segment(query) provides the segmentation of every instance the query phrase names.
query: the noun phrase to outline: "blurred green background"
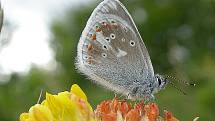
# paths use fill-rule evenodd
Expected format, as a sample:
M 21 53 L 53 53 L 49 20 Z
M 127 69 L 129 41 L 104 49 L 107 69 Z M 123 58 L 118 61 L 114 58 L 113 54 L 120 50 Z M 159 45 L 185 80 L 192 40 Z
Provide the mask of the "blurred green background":
M 183 121 L 190 121 L 199 116 L 201 121 L 210 121 L 214 120 L 215 108 L 215 25 L 215 0 L 126 0 L 124 1 L 120 0 L 127 8 L 133 17 L 139 31 L 143 38 L 149 52 L 155 72 L 158 73 L 173 76 L 181 80 L 188 80 L 197 84 L 197 87 L 187 87 L 179 85 L 181 88 L 185 89 L 188 95 L 184 95 L 169 85 L 166 89 L 156 94 L 156 101 L 159 105 L 161 111 L 165 109 L 172 112 L 174 116 Z M 76 47 L 83 29 L 91 13 L 100 1 L 99 0 L 95 1 L 92 0 L 89 4 L 80 6 L 66 10 L 66 14 L 58 17 L 50 25 L 50 29 L 52 33 L 50 44 L 55 53 L 55 58 L 58 64 L 56 70 L 51 71 L 34 66 L 33 65 L 27 74 L 13 73 L 8 76 L 9 80 L 5 81 L 1 78 L 4 83 L 0 83 L 0 121 L 17 121 L 21 112 L 27 112 L 29 108 L 37 102 L 41 88 L 42 90 L 55 94 L 61 91 L 69 90 L 71 85 L 75 83 L 79 84 L 87 95 L 90 103 L 94 106 L 103 100 L 114 98 L 114 93 L 104 89 L 96 85 L 77 72 L 74 65 L 74 61 L 76 56 Z

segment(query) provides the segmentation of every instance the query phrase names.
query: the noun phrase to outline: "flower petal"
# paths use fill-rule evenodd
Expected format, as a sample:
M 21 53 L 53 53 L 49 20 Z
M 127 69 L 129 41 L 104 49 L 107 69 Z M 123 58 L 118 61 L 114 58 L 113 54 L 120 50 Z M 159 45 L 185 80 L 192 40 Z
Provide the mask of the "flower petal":
M 20 121 L 27 121 L 28 117 L 29 119 L 29 114 L 27 113 L 22 113 L 20 116 Z
M 42 105 L 38 104 L 36 104 L 36 105 L 30 108 L 29 113 L 29 121 L 52 121 L 54 120 L 50 110 L 46 107 Z
M 83 100 L 87 101 L 87 97 L 83 91 L 77 84 L 73 84 L 71 88 L 71 93 L 72 93 L 79 97 L 80 98 L 85 99 Z
M 151 104 L 146 105 L 144 109 L 146 113 L 146 114 L 148 117 L 149 121 L 156 121 L 154 120 L 158 119 L 159 114 L 159 110 L 157 105 L 155 103 L 151 103 Z
M 61 121 L 60 120 L 68 121 L 72 120 L 76 120 L 77 114 L 78 116 L 77 111 L 78 109 L 74 102 L 70 100 L 69 95 L 69 93 L 67 92 L 63 92 L 56 95 L 52 95 L 48 93 L 46 95 L 46 104 L 47 106 L 51 111 L 54 117 L 54 119 Z
M 180 121 L 174 117 L 173 117 L 172 113 L 168 112 L 169 111 L 164 111 L 164 112 L 166 116 L 166 121 Z
M 116 118 L 117 114 L 114 112 L 110 112 L 112 113 L 104 114 L 102 116 L 102 120 L 100 121 L 116 121 L 117 117 Z
M 129 111 L 126 116 L 126 121 L 140 121 L 141 117 L 138 110 L 134 109 L 133 109 Z

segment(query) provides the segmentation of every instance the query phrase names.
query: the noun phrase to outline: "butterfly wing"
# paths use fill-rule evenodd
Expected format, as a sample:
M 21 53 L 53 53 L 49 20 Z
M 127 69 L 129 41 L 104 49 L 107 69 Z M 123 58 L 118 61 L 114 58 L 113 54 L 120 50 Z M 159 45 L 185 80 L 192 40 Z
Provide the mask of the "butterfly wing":
M 101 85 L 114 90 L 121 93 L 126 94 L 130 92 L 132 87 L 136 83 L 150 83 L 146 81 L 153 81 L 149 79 L 154 77 L 154 73 L 150 58 L 146 48 L 138 31 L 130 15 L 122 3 L 117 0 L 105 0 L 99 4 L 90 17 L 84 30 L 79 41 L 78 47 L 77 60 L 76 64 L 78 69 L 83 73 L 88 76 L 92 79 L 97 83 Z

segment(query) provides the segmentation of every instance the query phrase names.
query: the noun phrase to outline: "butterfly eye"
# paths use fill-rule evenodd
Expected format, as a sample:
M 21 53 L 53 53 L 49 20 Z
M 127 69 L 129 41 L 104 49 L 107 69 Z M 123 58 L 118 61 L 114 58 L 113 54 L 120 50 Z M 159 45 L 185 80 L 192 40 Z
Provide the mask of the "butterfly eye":
M 108 37 L 105 38 L 107 42 L 111 42 L 110 38 Z
M 105 59 L 107 56 L 107 54 L 106 53 L 102 53 L 102 55 Z
M 130 44 L 131 46 L 135 46 L 135 42 L 132 40 L 131 39 Z
M 115 39 L 115 34 L 111 33 L 113 34 L 110 34 L 110 38 L 113 39 Z
M 161 79 L 159 77 L 158 80 L 157 80 L 159 84 L 160 86 L 161 84 Z

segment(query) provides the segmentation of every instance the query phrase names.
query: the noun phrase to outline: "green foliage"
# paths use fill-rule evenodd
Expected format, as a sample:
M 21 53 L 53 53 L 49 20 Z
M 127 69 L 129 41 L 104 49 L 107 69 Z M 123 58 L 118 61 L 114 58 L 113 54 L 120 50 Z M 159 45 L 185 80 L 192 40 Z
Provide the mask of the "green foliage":
M 156 95 L 156 102 L 158 102 L 161 109 L 166 109 L 172 112 L 179 120 L 191 120 L 198 116 L 203 120 L 213 120 L 215 109 L 213 104 L 215 101 L 215 93 L 214 89 L 215 79 L 215 16 L 215 2 L 212 0 L 161 0 L 133 0 L 129 1 L 122 1 L 131 13 L 134 19 L 148 49 L 155 71 L 159 73 L 172 75 L 182 80 L 195 80 L 191 82 L 197 83 L 197 87 L 188 87 L 187 91 L 188 95 L 185 96 L 170 86 L 168 86 L 166 90 L 162 91 Z M 6 121 L 17 120 L 20 113 L 28 110 L 30 106 L 36 103 L 41 89 L 54 93 L 64 90 L 69 90 L 71 85 L 74 83 L 78 83 L 87 94 L 91 103 L 95 105 L 102 100 L 109 98 L 114 95 L 113 92 L 107 91 L 88 80 L 85 76 L 78 73 L 74 66 L 76 54 L 76 47 L 83 29 L 92 11 L 96 6 L 96 4 L 89 4 L 89 6 L 80 6 L 70 10 L 64 15 L 55 20 L 51 26 L 53 37 L 50 44 L 54 51 L 56 60 L 58 63 L 58 68 L 53 72 L 44 71 L 44 70 L 36 68 L 32 68 L 30 72 L 24 76 L 17 74 L 11 74 L 9 82 L 1 85 L 0 88 L 0 121 Z

